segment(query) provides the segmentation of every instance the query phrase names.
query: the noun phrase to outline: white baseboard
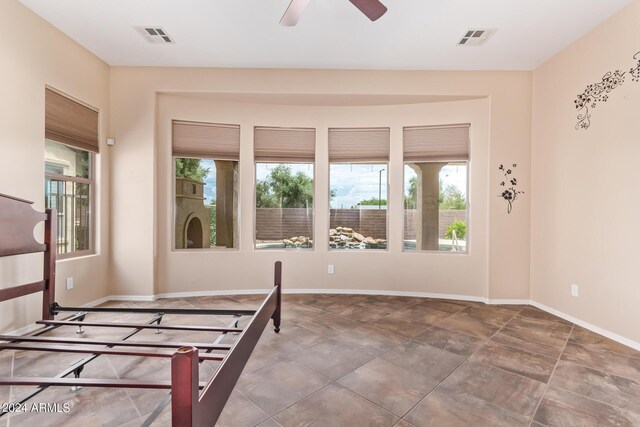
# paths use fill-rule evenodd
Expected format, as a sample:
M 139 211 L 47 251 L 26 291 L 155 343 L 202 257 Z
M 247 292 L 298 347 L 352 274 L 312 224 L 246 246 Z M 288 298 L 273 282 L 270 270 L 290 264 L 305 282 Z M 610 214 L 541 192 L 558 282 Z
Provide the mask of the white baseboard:
M 228 290 L 206 291 L 182 292 L 168 293 L 164 293 L 158 294 L 154 296 L 155 299 L 168 298 L 186 298 L 190 297 L 211 296 L 228 296 L 235 295 L 268 294 L 269 290 L 265 289 L 257 289 L 253 290 Z M 288 292 L 282 291 L 286 294 Z
M 490 305 L 530 305 L 531 301 L 527 299 L 487 299 L 485 302 Z
M 108 296 L 104 302 L 109 301 L 124 301 L 145 302 L 152 302 L 158 299 L 160 297 L 157 295 L 112 295 Z
M 581 320 L 535 301 L 529 303 L 535 307 L 575 324 L 612 340 L 634 349 L 640 351 L 640 343 L 624 337 L 587 322 Z
M 399 291 L 358 290 L 348 289 L 283 289 L 283 293 L 288 294 L 347 294 L 370 295 L 399 296 L 481 302 L 492 305 L 531 305 L 542 310 L 617 342 L 634 349 L 640 351 L 640 343 L 624 337 L 535 301 L 524 299 L 490 299 L 477 296 Z M 247 290 L 224 290 L 164 293 L 153 295 L 110 295 L 83 305 L 81 307 L 93 307 L 108 301 L 127 301 L 150 302 L 163 298 L 180 298 L 204 296 L 224 296 L 258 294 L 267 294 L 270 289 L 251 289 Z M 39 325 L 29 325 L 6 334 L 11 335 L 21 335 L 33 332 L 38 329 Z
M 109 301 L 111 300 L 111 297 L 110 296 L 106 296 L 82 305 L 80 306 L 89 308 L 90 307 L 94 307 Z

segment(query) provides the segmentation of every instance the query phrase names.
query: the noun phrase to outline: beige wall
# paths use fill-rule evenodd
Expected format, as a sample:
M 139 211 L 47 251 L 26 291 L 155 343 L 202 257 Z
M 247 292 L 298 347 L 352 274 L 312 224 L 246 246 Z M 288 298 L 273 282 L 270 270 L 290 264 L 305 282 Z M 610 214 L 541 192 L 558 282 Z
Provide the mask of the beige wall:
M 402 127 L 410 124 L 471 123 L 471 138 L 473 146 L 470 175 L 474 183 L 487 181 L 489 108 L 488 99 L 404 106 L 346 107 L 324 107 L 265 105 L 223 102 L 204 99 L 161 95 L 158 104 L 158 244 L 158 292 L 163 293 L 228 289 L 256 289 L 269 287 L 274 261 L 280 258 L 285 266 L 284 275 L 287 288 L 308 289 L 342 289 L 432 292 L 484 297 L 487 284 L 487 230 L 488 193 L 486 187 L 477 187 L 470 195 L 474 208 L 470 211 L 470 223 L 477 224 L 470 254 L 457 256 L 450 254 L 402 254 L 402 172 Z M 241 124 L 240 177 L 240 251 L 171 252 L 173 198 L 172 194 L 171 119 Z M 329 127 L 368 127 L 387 126 L 391 128 L 391 158 L 389 166 L 390 199 L 389 220 L 389 252 L 347 254 L 343 251 L 328 252 L 329 207 L 328 156 L 327 134 Z M 253 249 L 254 211 L 253 127 L 259 125 L 317 128 L 315 175 L 315 250 L 306 252 L 286 251 L 257 251 Z M 327 275 L 327 264 L 335 264 L 336 274 Z
M 338 288 L 424 292 L 465 295 L 483 298 L 529 299 L 529 197 L 523 197 L 511 215 L 506 215 L 506 207 L 499 199 L 497 164 L 518 162 L 522 177 L 529 176 L 531 121 L 531 72 L 414 72 L 218 69 L 124 68 L 114 67 L 111 71 L 112 134 L 118 139 L 113 155 L 112 194 L 113 294 L 151 295 L 157 293 L 233 289 L 253 289 L 268 286 L 274 259 L 284 260 L 286 285 L 291 288 L 320 289 Z M 195 253 L 169 252 L 171 201 L 169 126 L 171 118 L 236 123 L 242 125 L 242 145 L 240 171 L 240 251 L 228 253 L 206 251 Z M 402 204 L 397 198 L 402 194 L 401 126 L 472 121 L 472 168 L 470 213 L 471 253 L 468 257 L 437 253 L 401 254 Z M 317 127 L 316 208 L 316 252 L 256 252 L 252 250 L 253 208 L 252 125 L 306 126 Z M 327 210 L 328 182 L 326 136 L 328 126 L 383 126 L 392 126 L 390 181 L 390 253 L 338 253 L 326 251 L 328 216 L 319 214 Z M 344 100 L 367 104 L 417 104 L 322 107 L 313 104 L 344 104 Z M 448 96 L 458 99 L 484 98 L 450 103 L 427 103 Z M 329 276 L 326 272 L 328 263 L 336 265 L 336 275 Z M 528 194 L 528 180 L 524 178 L 522 188 Z M 304 106 L 275 105 L 293 102 Z M 225 95 L 207 98 L 203 93 Z
M 531 269 L 532 299 L 545 305 L 640 343 L 640 286 L 638 282 L 640 267 L 637 258 L 640 235 L 640 200 L 638 194 L 640 147 L 640 83 L 633 82 L 628 74 L 625 84 L 610 93 L 608 101 L 591 110 L 591 127 L 587 130 L 575 130 L 577 112 L 574 108 L 574 98 L 589 84 L 598 82 L 606 72 L 621 69 L 628 72 L 634 63 L 632 56 L 640 50 L 640 1 L 636 1 L 589 34 L 553 58 L 534 72 L 532 171 L 532 216 Z M 581 295 L 577 298 L 570 296 L 570 283 L 579 284 Z
M 109 123 L 109 67 L 103 62 L 14 0 L 5 0 L 0 2 L 0 79 L 3 83 L 0 102 L 0 192 L 35 201 L 35 209 L 44 209 L 44 104 L 45 86 L 46 84 L 101 110 L 101 136 L 105 137 Z M 97 163 L 97 255 L 58 262 L 57 300 L 65 305 L 83 304 L 107 295 L 108 275 L 108 202 L 109 162 L 107 148 L 103 145 Z M 0 288 L 38 279 L 42 271 L 41 254 L 0 259 Z M 17 300 L 0 304 L 0 330 L 11 330 L 19 328 L 40 317 L 40 296 L 34 295 Z M 64 283 L 67 276 L 74 276 L 75 288 L 66 292 Z M 42 236 L 42 228 L 36 234 Z

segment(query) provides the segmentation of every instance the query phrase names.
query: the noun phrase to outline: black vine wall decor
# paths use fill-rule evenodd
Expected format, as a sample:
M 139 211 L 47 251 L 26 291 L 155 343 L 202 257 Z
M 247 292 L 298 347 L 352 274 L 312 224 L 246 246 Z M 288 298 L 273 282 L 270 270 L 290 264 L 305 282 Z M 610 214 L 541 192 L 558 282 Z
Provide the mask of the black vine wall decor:
M 507 213 L 510 214 L 513 208 L 513 204 L 519 195 L 525 193 L 522 191 L 520 191 L 516 188 L 518 184 L 517 178 L 513 174 L 514 170 L 518 165 L 514 163 L 511 168 L 507 168 L 501 163 L 498 168 L 504 177 L 500 184 L 501 187 L 505 187 L 500 196 L 507 201 Z
M 591 123 L 591 116 L 590 109 L 594 109 L 598 102 L 607 102 L 612 91 L 622 85 L 625 81 L 627 74 L 631 75 L 633 82 L 640 82 L 640 51 L 634 55 L 633 59 L 637 61 L 636 66 L 631 68 L 628 72 L 620 70 L 610 71 L 605 74 L 600 82 L 588 85 L 583 93 L 579 94 L 574 101 L 575 107 L 579 112 L 577 119 L 578 121 L 575 127 L 576 130 L 583 129 L 588 129 Z

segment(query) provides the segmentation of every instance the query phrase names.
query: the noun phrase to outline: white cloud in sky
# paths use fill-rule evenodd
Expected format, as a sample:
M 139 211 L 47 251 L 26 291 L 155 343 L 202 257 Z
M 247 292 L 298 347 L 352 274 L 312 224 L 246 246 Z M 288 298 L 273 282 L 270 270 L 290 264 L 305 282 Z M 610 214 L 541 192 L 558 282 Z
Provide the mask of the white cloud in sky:
M 273 169 L 283 164 L 284 163 L 256 163 L 256 180 L 261 181 L 265 180 L 270 174 Z M 296 175 L 299 171 L 306 175 L 313 179 L 314 177 L 314 165 L 311 163 L 285 163 L 291 169 L 292 175 Z
M 336 197 L 330 202 L 331 208 L 350 208 L 358 204 L 359 202 L 373 198 L 378 198 L 380 191 L 382 199 L 387 199 L 387 185 L 388 167 L 386 163 L 377 163 L 373 164 L 330 164 L 330 188 L 336 191 Z

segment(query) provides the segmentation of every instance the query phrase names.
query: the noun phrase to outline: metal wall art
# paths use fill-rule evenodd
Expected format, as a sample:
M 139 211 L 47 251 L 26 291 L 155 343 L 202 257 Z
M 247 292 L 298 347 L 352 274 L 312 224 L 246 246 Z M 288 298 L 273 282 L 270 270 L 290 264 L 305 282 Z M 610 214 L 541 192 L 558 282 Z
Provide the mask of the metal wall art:
M 591 123 L 591 114 L 590 109 L 595 108 L 598 102 L 607 102 L 609 98 L 609 94 L 624 83 L 627 76 L 630 74 L 633 82 L 640 82 L 640 51 L 634 55 L 633 59 L 637 61 L 636 65 L 627 71 L 617 70 L 608 72 L 603 76 L 601 81 L 587 86 L 583 93 L 579 94 L 574 101 L 575 107 L 579 112 L 577 119 L 578 121 L 575 127 L 576 130 L 583 129 L 588 129 Z
M 525 192 L 517 190 L 518 183 L 517 178 L 513 176 L 514 170 L 518 165 L 514 163 L 511 168 L 507 168 L 501 163 L 498 168 L 504 177 L 500 184 L 501 187 L 505 187 L 500 196 L 507 202 L 507 213 L 510 214 L 513 208 L 513 204 L 516 200 L 519 195 Z

